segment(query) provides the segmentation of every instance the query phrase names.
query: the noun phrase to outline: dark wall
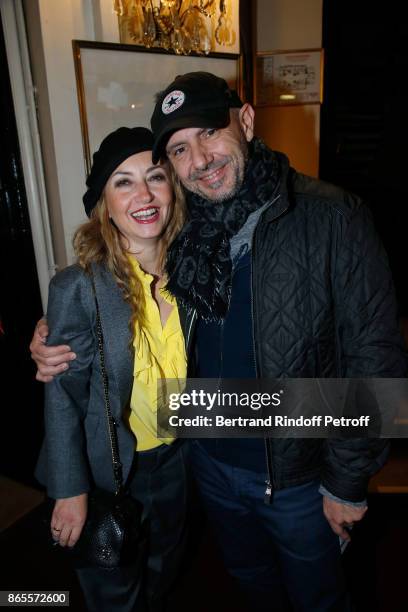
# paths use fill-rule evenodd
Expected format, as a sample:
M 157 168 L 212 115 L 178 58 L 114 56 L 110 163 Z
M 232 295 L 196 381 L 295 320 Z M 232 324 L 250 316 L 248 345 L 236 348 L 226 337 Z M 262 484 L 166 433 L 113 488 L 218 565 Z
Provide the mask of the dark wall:
M 322 108 L 321 125 L 320 178 L 336 183 L 357 193 L 366 199 L 373 213 L 375 222 L 389 256 L 402 315 L 408 316 L 408 288 L 406 270 L 408 234 L 405 222 L 407 203 L 406 191 L 408 126 L 405 89 L 408 70 L 408 50 L 405 20 L 401 16 L 400 4 L 394 0 L 384 3 L 344 0 L 338 1 L 324 0 L 323 43 L 325 50 L 325 99 Z

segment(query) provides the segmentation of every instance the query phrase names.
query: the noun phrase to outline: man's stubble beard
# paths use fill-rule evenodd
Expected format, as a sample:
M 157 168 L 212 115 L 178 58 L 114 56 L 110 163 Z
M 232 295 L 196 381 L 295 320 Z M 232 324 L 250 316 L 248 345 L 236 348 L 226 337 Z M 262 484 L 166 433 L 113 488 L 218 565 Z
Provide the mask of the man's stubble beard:
M 240 129 L 240 138 L 239 142 L 240 146 L 240 155 L 234 158 L 230 157 L 228 162 L 232 167 L 234 175 L 234 181 L 231 189 L 227 192 L 219 194 L 214 193 L 212 198 L 211 193 L 202 191 L 199 185 L 195 183 L 195 179 L 185 182 L 181 181 L 186 190 L 199 196 L 206 200 L 216 203 L 222 203 L 236 196 L 239 192 L 243 184 L 248 157 L 248 143 L 241 128 Z M 203 171 L 207 172 L 220 166 L 215 163 L 210 165 Z M 217 189 L 217 182 L 212 186 L 208 190 Z M 222 187 L 222 179 L 218 184 Z

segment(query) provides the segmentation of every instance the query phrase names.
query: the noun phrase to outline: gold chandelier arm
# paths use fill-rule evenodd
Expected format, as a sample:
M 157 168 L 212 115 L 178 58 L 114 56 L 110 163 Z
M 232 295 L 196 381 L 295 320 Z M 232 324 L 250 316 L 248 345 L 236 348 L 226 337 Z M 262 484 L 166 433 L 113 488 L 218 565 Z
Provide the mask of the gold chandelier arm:
M 113 0 L 113 8 L 119 19 L 121 35 L 149 48 L 153 46 L 172 50 L 178 54 L 187 54 L 193 51 L 206 54 L 210 52 L 213 39 L 220 45 L 227 46 L 234 44 L 236 36 L 232 26 L 230 6 L 225 0 L 188 0 L 159 0 Z

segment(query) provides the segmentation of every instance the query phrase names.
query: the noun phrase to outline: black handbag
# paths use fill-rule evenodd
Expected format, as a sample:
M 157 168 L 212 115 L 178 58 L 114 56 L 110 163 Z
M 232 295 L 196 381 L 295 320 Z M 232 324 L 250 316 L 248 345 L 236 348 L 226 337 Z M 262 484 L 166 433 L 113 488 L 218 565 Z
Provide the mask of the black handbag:
M 135 571 L 140 568 L 144 560 L 147 542 L 145 525 L 142 519 L 142 505 L 125 492 L 123 484 L 122 466 L 119 454 L 117 434 L 110 406 L 108 380 L 106 372 L 103 345 L 103 336 L 98 304 L 93 279 L 92 280 L 96 309 L 96 324 L 98 347 L 104 390 L 104 399 L 112 456 L 112 462 L 115 484 L 115 492 L 108 491 L 98 488 L 91 490 L 88 495 L 88 509 L 86 521 L 79 539 L 73 548 L 64 547 L 69 551 L 76 567 L 96 567 L 110 569 L 128 565 L 136 566 Z
M 118 494 L 96 488 L 88 495 L 88 509 L 87 518 L 78 542 L 69 550 L 76 567 L 95 567 L 109 569 L 130 565 L 141 566 L 145 555 L 145 545 L 146 541 L 143 534 L 143 526 L 141 520 L 141 508 L 138 502 L 125 494 Z

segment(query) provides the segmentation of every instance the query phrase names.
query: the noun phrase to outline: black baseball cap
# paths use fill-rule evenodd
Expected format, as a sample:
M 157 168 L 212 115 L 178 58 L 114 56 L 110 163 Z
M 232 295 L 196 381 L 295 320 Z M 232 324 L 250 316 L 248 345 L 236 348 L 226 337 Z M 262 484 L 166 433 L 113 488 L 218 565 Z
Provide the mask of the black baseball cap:
M 137 127 L 133 128 L 121 127 L 106 136 L 102 142 L 99 148 L 93 155 L 93 162 L 91 170 L 86 182 L 88 189 L 83 197 L 83 201 L 86 213 L 89 217 L 92 210 L 96 205 L 100 198 L 107 181 L 115 169 L 125 160 L 129 157 L 135 154 L 146 151 L 151 151 L 153 147 L 153 136 L 151 131 L 144 127 Z
M 167 142 L 173 133 L 179 130 L 191 127 L 202 128 L 219 128 L 226 127 L 230 122 L 229 108 L 240 108 L 243 104 L 235 90 L 230 89 L 226 81 L 211 73 L 198 71 L 180 75 L 163 91 L 159 93 L 151 119 L 151 126 L 154 137 L 154 143 L 152 157 L 154 164 L 164 155 Z

